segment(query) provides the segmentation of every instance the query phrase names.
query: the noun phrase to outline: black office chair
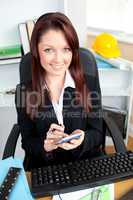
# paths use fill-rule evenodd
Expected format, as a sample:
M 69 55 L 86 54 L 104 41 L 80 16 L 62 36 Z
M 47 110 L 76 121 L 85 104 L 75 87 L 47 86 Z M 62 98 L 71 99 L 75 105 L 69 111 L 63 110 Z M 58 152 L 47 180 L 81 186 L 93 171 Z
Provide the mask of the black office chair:
M 106 112 L 105 114 L 103 109 L 103 132 L 105 135 L 106 136 L 106 131 L 108 131 L 113 140 L 116 152 L 123 152 L 127 151 L 127 150 L 124 143 L 121 132 L 120 131 L 115 123 L 112 119 L 108 117 L 107 113 Z M 99 81 L 98 72 L 96 62 L 94 57 L 92 53 L 88 50 L 84 48 L 80 48 L 79 50 L 80 52 L 80 56 L 81 62 L 84 68 L 85 72 L 86 73 L 90 76 L 96 76 L 98 83 Z M 20 134 L 20 129 L 18 124 L 15 124 L 12 129 L 7 140 L 4 151 L 3 155 L 3 159 L 4 159 L 10 156 L 14 156 L 17 142 L 18 138 Z M 20 66 L 20 83 L 26 83 L 31 80 L 31 54 L 29 53 L 25 55 L 24 55 L 21 61 Z M 107 137 L 104 137 L 104 141 L 102 146 L 102 150 L 105 155 L 105 150 L 106 138 Z M 26 170 L 26 165 L 25 168 Z

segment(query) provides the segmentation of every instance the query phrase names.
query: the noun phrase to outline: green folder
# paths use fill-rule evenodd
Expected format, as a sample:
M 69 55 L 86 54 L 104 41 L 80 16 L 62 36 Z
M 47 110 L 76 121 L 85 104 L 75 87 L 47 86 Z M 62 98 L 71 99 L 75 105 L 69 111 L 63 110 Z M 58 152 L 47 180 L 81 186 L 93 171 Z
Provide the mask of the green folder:
M 0 47 L 0 59 L 8 58 L 13 57 L 21 57 L 22 53 L 21 55 L 21 45 L 17 44 L 18 45 L 13 45 L 2 47 Z

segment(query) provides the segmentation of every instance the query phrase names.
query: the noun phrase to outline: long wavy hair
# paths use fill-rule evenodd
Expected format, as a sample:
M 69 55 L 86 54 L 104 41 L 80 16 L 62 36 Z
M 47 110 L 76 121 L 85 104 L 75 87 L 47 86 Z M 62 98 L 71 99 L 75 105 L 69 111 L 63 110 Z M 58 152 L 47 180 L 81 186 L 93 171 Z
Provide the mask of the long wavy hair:
M 71 49 L 72 53 L 72 60 L 69 69 L 71 75 L 74 80 L 76 88 L 75 96 L 76 102 L 81 104 L 87 112 L 89 111 L 91 107 L 91 103 L 89 101 L 90 98 L 87 98 L 89 94 L 89 91 L 85 82 L 85 79 L 82 66 L 81 65 L 79 57 L 79 42 L 77 34 L 70 20 L 63 13 L 57 12 L 53 12 L 42 15 L 39 19 L 38 19 L 35 25 L 32 33 L 30 46 L 31 50 L 32 60 L 32 91 L 36 91 L 41 97 L 40 105 L 38 105 L 37 105 L 36 109 L 33 105 L 34 109 L 28 109 L 28 114 L 29 112 L 30 116 L 34 116 L 39 107 L 40 106 L 45 103 L 42 101 L 43 97 L 42 90 L 45 71 L 43 67 L 41 66 L 38 49 L 38 44 L 40 41 L 41 36 L 50 30 L 59 30 L 63 32 L 66 39 Z M 32 100 L 34 103 L 34 98 Z

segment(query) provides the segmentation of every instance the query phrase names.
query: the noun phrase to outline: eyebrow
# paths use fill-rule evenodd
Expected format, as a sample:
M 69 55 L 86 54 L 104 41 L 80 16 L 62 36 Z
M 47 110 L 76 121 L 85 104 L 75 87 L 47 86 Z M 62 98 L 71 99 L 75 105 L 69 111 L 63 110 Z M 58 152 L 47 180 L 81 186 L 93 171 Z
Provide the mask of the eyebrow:
M 55 48 L 54 46 L 47 44 L 42 43 L 43 48 L 44 46 L 48 47 Z M 68 45 L 64 45 L 63 48 L 66 47 L 70 48 L 70 46 Z
M 52 45 L 44 44 L 41 45 L 43 46 L 54 47 Z

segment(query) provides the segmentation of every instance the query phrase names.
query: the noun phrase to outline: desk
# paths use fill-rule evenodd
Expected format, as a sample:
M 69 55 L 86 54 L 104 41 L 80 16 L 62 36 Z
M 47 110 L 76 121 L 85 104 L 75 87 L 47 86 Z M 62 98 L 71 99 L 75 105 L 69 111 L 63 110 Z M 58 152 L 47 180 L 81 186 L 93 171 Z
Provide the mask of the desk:
M 127 180 L 116 183 L 115 184 L 115 200 L 119 200 L 119 198 L 125 194 L 132 189 L 133 189 L 133 179 L 127 179 Z
M 119 200 L 119 198 L 125 194 L 130 190 L 133 189 L 133 179 L 127 179 L 127 180 L 115 183 L 115 200 Z M 52 197 L 44 197 L 42 198 L 37 198 L 37 200 L 52 200 Z M 27 173 L 27 176 L 29 184 L 30 184 L 31 180 L 30 182 L 30 173 Z

